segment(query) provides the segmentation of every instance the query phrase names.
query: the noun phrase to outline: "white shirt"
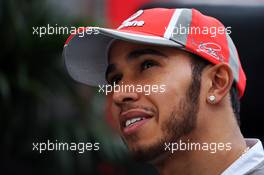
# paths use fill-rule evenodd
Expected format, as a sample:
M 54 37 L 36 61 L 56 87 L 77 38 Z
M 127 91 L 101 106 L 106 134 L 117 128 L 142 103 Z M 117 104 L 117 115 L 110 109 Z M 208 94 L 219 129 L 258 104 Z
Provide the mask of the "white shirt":
M 247 145 L 250 149 L 244 154 L 240 157 L 227 168 L 221 175 L 243 175 L 248 173 L 255 169 L 258 166 L 263 166 L 264 164 L 264 152 L 262 144 L 260 140 L 258 139 L 245 139 Z

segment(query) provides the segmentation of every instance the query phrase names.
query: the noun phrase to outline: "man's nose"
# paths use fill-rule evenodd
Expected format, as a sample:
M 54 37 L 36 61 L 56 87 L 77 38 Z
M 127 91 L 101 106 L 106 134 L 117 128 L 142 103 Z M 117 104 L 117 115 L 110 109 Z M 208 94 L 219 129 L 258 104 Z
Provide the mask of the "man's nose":
M 137 101 L 139 97 L 139 94 L 136 92 L 132 92 L 128 91 L 130 92 L 122 91 L 116 91 L 115 93 L 114 91 L 113 97 L 113 101 L 116 105 L 120 105 L 124 103 L 130 102 Z

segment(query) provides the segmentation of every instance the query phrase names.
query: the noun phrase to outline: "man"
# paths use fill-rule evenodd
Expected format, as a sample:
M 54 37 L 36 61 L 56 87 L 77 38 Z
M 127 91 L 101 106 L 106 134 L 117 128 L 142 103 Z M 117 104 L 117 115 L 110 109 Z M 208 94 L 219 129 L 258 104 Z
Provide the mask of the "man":
M 111 92 L 108 96 L 113 118 L 122 138 L 136 160 L 152 163 L 161 175 L 184 174 L 200 174 L 204 175 L 221 174 L 227 175 L 232 174 L 264 174 L 264 152 L 261 142 L 257 139 L 244 139 L 240 131 L 238 123 L 239 115 L 239 100 L 244 94 L 246 83 L 246 78 L 243 70 L 234 44 L 229 36 L 230 30 L 226 28 L 216 19 L 202 14 L 194 9 L 167 9 L 158 8 L 146 10 L 140 10 L 122 23 L 118 29 L 95 28 L 88 28 L 89 33 L 79 38 L 79 34 L 70 36 L 64 47 L 64 54 L 66 66 L 71 76 L 78 81 L 90 85 L 111 88 Z M 146 89 L 150 89 L 152 93 L 146 93 Z M 99 44 L 94 40 L 101 40 Z

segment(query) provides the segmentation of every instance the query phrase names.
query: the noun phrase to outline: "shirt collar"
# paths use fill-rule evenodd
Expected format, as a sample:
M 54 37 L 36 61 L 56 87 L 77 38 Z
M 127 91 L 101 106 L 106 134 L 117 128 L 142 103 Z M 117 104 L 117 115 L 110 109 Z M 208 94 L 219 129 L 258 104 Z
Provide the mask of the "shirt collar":
M 226 169 L 221 175 L 240 174 L 244 174 L 255 167 L 264 160 L 264 152 L 262 144 L 260 140 L 258 139 L 253 139 L 249 138 L 251 139 L 245 139 L 247 146 L 251 148 L 246 152 L 246 153 L 241 156 Z

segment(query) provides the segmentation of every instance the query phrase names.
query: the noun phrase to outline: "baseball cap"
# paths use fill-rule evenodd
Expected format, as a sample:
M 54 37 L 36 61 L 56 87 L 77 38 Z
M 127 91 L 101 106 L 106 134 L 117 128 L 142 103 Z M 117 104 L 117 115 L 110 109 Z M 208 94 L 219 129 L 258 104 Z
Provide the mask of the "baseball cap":
M 179 9 L 153 8 L 154 9 L 139 10 L 125 21 L 116 29 L 96 27 L 90 27 L 84 28 L 69 36 L 64 46 L 63 55 L 66 67 L 71 77 L 77 81 L 92 86 L 107 84 L 105 77 L 105 72 L 108 64 L 107 53 L 108 48 L 113 39 L 117 39 L 135 43 L 147 44 L 174 47 L 193 53 L 207 60 L 213 64 L 218 64 L 223 62 L 229 65 L 232 71 L 239 94 L 239 98 L 243 96 L 246 84 L 246 77 L 240 62 L 237 50 L 224 25 L 217 19 L 203 14 L 195 9 L 177 8 Z

